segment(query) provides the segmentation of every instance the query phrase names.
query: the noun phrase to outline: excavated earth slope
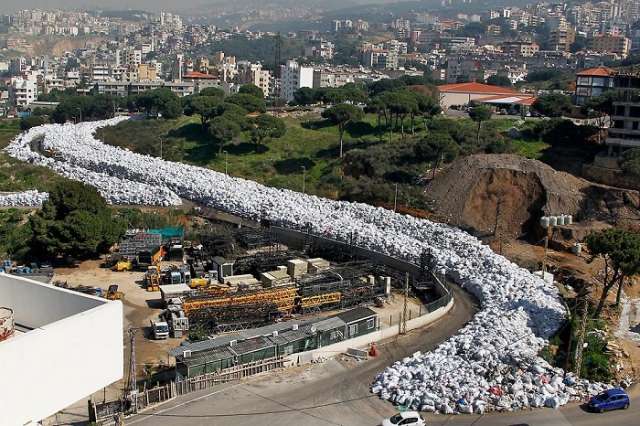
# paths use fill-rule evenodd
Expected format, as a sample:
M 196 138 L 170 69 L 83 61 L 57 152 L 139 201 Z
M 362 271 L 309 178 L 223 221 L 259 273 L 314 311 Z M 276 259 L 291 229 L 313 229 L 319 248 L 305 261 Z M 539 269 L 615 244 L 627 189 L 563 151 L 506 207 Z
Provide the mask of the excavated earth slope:
M 638 192 L 595 184 L 567 173 L 558 171 L 539 161 L 508 154 L 481 154 L 458 159 L 426 186 L 425 194 L 436 214 L 451 224 L 465 228 L 481 236 L 498 235 L 509 237 L 522 237 L 532 231 L 539 218 L 544 215 L 571 214 L 576 220 L 584 223 L 603 222 L 611 224 L 618 224 L 625 221 L 634 222 L 640 219 L 640 197 Z

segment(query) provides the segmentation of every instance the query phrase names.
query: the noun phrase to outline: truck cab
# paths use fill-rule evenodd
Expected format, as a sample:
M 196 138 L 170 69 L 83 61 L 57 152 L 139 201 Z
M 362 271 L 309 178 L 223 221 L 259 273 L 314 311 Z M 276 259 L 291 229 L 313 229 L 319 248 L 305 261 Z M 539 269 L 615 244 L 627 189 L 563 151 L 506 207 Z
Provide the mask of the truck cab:
M 155 321 L 151 320 L 151 326 L 153 334 L 153 338 L 156 340 L 163 340 L 169 338 L 169 326 L 167 322 L 158 320 Z

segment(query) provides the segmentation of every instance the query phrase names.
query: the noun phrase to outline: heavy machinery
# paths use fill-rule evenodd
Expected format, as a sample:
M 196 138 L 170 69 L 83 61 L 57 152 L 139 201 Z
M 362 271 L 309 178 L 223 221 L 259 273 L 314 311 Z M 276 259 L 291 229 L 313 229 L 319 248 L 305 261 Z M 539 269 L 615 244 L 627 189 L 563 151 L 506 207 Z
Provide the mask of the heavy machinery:
M 106 298 L 109 300 L 122 300 L 124 297 L 124 293 L 120 291 L 118 291 L 118 285 L 114 284 L 109 286 L 107 291 Z
M 152 265 L 147 268 L 145 275 L 145 282 L 146 290 L 150 292 L 153 291 L 159 291 L 159 287 L 161 282 L 161 278 L 160 269 L 158 265 Z
M 120 260 L 114 265 L 113 270 L 117 272 L 130 271 L 134 270 L 133 269 L 133 264 L 130 260 L 126 259 L 121 259 L 123 260 Z
M 210 279 L 207 277 L 203 277 L 201 278 L 192 278 L 190 284 L 189 282 L 189 286 L 193 289 L 200 289 L 207 288 L 210 284 Z

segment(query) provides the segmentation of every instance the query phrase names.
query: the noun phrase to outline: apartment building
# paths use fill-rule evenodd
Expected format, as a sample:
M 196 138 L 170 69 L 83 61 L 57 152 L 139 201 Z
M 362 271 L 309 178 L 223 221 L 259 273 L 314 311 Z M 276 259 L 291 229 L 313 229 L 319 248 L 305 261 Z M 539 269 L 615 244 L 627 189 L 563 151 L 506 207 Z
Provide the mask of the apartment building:
M 511 55 L 523 57 L 531 57 L 540 51 L 538 43 L 532 42 L 514 41 L 516 42 L 506 42 L 502 44 L 502 48 L 503 52 Z
M 608 128 L 608 135 L 605 142 L 610 148 L 610 151 L 617 147 L 619 151 L 626 148 L 636 148 L 640 147 L 640 76 L 628 74 L 619 74 L 614 77 L 614 87 L 620 94 L 613 103 L 612 125 Z
M 630 39 L 621 35 L 616 35 L 602 34 L 589 39 L 588 42 L 589 49 L 596 52 L 605 53 L 613 53 L 621 56 L 622 57 L 627 57 L 631 47 L 631 43 Z
M 279 97 L 288 101 L 292 101 L 294 98 L 293 94 L 299 89 L 303 87 L 313 88 L 313 67 L 299 65 L 297 61 L 289 60 L 285 65 L 280 65 L 280 93 Z
M 12 103 L 19 107 L 26 107 L 36 100 L 38 96 L 38 90 L 37 77 L 33 74 L 27 74 L 11 78 L 9 86 L 9 96 Z
M 575 101 L 577 105 L 584 105 L 589 98 L 599 96 L 604 92 L 614 87 L 614 80 L 616 72 L 612 69 L 602 66 L 583 70 L 576 73 L 576 86 Z
M 237 66 L 238 72 L 237 77 L 239 84 L 253 84 L 263 90 L 264 97 L 268 97 L 271 89 L 271 73 L 267 70 L 263 70 L 261 64 L 257 63 L 252 63 L 248 61 L 238 61 Z

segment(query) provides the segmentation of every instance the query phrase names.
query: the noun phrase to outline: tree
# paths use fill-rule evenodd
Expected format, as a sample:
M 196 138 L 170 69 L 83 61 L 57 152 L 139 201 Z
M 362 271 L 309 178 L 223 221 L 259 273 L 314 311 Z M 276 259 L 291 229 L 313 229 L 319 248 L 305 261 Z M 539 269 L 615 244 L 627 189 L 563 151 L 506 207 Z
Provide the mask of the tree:
M 20 120 L 20 128 L 24 131 L 37 126 L 48 123 L 48 117 L 46 116 L 30 115 L 32 116 L 24 117 Z
M 222 116 L 218 116 L 211 120 L 209 127 L 209 131 L 215 140 L 219 142 L 220 153 L 222 150 L 222 146 L 240 134 L 241 130 L 239 124 L 223 114 Z
M 418 109 L 418 105 L 416 100 L 411 92 L 397 90 L 399 91 L 385 92 L 382 96 L 382 100 L 391 114 L 395 114 L 395 127 L 398 127 L 398 121 L 400 120 L 401 133 L 404 137 L 404 119 L 409 114 L 415 113 Z
M 198 96 L 208 96 L 222 99 L 225 95 L 225 93 L 222 89 L 215 87 L 208 87 L 199 91 Z
M 562 94 L 552 93 L 553 94 L 543 95 L 536 99 L 532 106 L 534 110 L 546 116 L 553 117 L 560 117 L 562 114 L 571 110 L 572 105 L 570 97 Z
M 635 233 L 620 229 L 613 228 L 593 233 L 587 236 L 586 241 L 587 246 L 593 258 L 598 257 L 603 258 L 605 265 L 602 293 L 595 312 L 595 318 L 599 317 L 604 306 L 609 292 L 615 285 L 618 285 L 618 290 L 616 298 L 616 305 L 619 305 L 621 294 L 625 279 L 634 275 L 640 273 L 640 235 Z
M 433 169 L 435 170 L 439 165 L 441 161 L 445 161 L 449 162 L 454 160 L 458 155 L 460 150 L 459 146 L 455 142 L 448 133 L 442 132 L 436 132 L 438 133 L 433 133 L 422 139 L 415 147 L 415 153 L 417 158 L 423 161 L 435 162 Z
M 136 102 L 137 106 L 145 111 L 147 115 L 155 116 L 160 115 L 164 118 L 170 119 L 179 117 L 182 113 L 183 109 L 179 98 L 168 88 L 160 88 L 148 91 L 147 91 L 139 95 Z
M 469 109 L 468 113 L 470 118 L 477 123 L 476 143 L 480 146 L 480 133 L 482 122 L 489 120 L 493 114 L 489 106 L 483 105 L 478 105 L 480 106 L 475 106 Z
M 252 121 L 251 137 L 252 139 L 257 146 L 272 138 L 281 138 L 286 132 L 286 127 L 285 123 L 282 119 L 266 114 L 262 114 Z
M 298 105 L 309 105 L 314 104 L 318 102 L 317 98 L 318 94 L 316 90 L 311 88 L 306 87 L 302 87 L 294 92 L 293 96 L 294 98 L 294 102 Z
M 238 93 L 243 94 L 247 94 L 255 97 L 260 99 L 264 98 L 264 93 L 262 89 L 257 86 L 253 84 L 246 84 L 241 86 L 238 92 Z
M 205 130 L 210 119 L 215 117 L 219 106 L 221 102 L 221 98 L 210 96 L 194 96 L 185 101 L 184 114 L 190 116 L 196 114 L 200 115 L 202 128 Z
M 622 159 L 621 167 L 624 172 L 629 175 L 635 178 L 640 178 L 640 148 L 634 148 L 628 150 L 624 152 Z
M 343 158 L 343 137 L 346 125 L 351 122 L 358 121 L 363 118 L 363 113 L 361 109 L 349 104 L 339 104 L 327 109 L 322 112 L 322 117 L 328 120 L 338 127 L 340 138 L 340 158 Z
M 126 224 L 115 216 L 102 197 L 92 188 L 80 183 L 71 181 L 59 184 L 50 191 L 49 199 L 43 204 L 42 209 L 30 217 L 28 225 L 32 232 L 30 244 L 31 254 L 36 257 L 46 257 L 71 256 L 75 258 L 89 258 L 105 251 L 121 237 L 126 229 Z
M 494 74 L 487 79 L 487 84 L 498 86 L 507 87 L 511 87 L 512 84 L 510 79 L 506 76 L 502 75 Z
M 253 96 L 248 94 L 239 93 L 229 97 L 224 100 L 228 103 L 235 104 L 243 108 L 249 112 L 259 112 L 264 113 L 266 110 L 266 105 L 264 99 Z

